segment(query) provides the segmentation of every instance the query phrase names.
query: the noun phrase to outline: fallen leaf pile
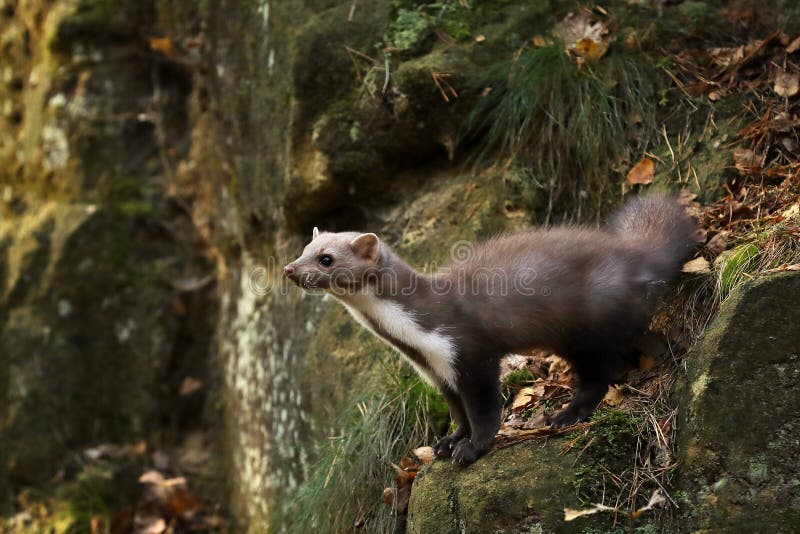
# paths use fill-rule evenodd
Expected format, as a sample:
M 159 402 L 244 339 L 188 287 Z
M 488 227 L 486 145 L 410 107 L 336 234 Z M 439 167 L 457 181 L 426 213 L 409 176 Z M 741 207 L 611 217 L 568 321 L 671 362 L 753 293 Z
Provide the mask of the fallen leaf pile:
M 383 501 L 395 512 L 404 514 L 407 510 L 412 486 L 415 478 L 420 468 L 420 463 L 410 458 L 403 458 L 399 465 L 391 464 L 395 471 L 394 486 L 385 488 L 383 492 Z M 430 453 L 426 455 L 428 462 L 433 460 L 433 449 L 429 447 L 420 449 L 430 449 Z

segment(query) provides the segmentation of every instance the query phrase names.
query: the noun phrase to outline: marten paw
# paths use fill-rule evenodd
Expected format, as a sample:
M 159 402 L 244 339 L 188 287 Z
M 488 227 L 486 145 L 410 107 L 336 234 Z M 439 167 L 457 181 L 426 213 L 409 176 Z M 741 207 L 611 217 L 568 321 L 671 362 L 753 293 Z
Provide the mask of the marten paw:
M 438 458 L 448 458 L 452 456 L 454 448 L 461 438 L 462 437 L 456 437 L 452 435 L 447 435 L 440 439 L 433 447 L 435 453 Z
M 567 407 L 567 408 L 556 414 L 550 419 L 550 426 L 553 428 L 562 428 L 574 425 L 588 420 L 591 413 L 587 414 L 581 413 L 581 410 L 572 409 L 572 407 Z
M 472 464 L 480 457 L 481 453 L 473 444 L 469 438 L 463 438 L 458 443 L 453 451 L 452 455 L 455 462 L 460 465 L 465 466 Z

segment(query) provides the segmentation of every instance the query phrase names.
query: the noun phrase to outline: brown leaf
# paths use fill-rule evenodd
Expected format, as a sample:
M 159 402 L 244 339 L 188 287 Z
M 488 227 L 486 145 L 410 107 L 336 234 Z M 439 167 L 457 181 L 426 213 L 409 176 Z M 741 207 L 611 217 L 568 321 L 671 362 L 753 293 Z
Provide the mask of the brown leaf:
M 588 62 L 593 62 L 604 56 L 608 49 L 610 40 L 608 28 L 604 23 L 596 19 L 593 13 L 587 9 L 583 9 L 577 14 L 571 13 L 553 28 L 553 34 L 562 41 L 567 49 L 572 51 Z
M 746 174 L 762 167 L 766 156 L 757 154 L 757 153 L 750 149 L 742 148 L 738 148 L 734 151 L 733 156 L 734 162 L 737 169 L 742 174 Z
M 800 36 L 796 38 L 788 44 L 786 48 L 786 53 L 791 54 L 800 49 Z
M 719 254 L 727 248 L 727 232 L 720 232 L 709 240 L 705 247 L 711 252 L 716 255 Z
M 655 490 L 651 496 L 647 504 L 643 507 L 638 509 L 630 514 L 631 519 L 636 519 L 640 517 L 644 512 L 648 511 L 661 504 L 666 502 L 666 498 L 662 494 L 660 490 Z
M 687 262 L 683 265 L 682 272 L 692 274 L 706 274 L 711 272 L 710 265 L 707 259 L 701 256 L 691 261 Z
M 401 469 L 406 472 L 412 472 L 416 473 L 419 469 L 419 464 L 414 460 L 410 458 L 406 457 L 401 460 L 400 465 Z
M 618 406 L 622 403 L 624 399 L 624 395 L 620 387 L 615 385 L 610 385 L 608 390 L 603 400 L 606 404 L 613 407 Z
M 188 396 L 198 391 L 202 390 L 203 386 L 204 386 L 203 382 L 192 377 L 185 377 L 182 382 L 180 387 L 179 394 L 181 396 Z
M 177 55 L 174 47 L 172 39 L 168 37 L 148 37 L 149 41 L 150 47 L 153 51 L 159 52 L 170 58 L 174 58 Z
M 517 410 L 524 407 L 530 403 L 537 395 L 533 387 L 525 387 L 520 390 L 517 394 L 511 406 L 511 410 Z M 542 387 L 542 393 L 543 391 L 543 385 Z
M 175 488 L 170 494 L 167 503 L 167 508 L 172 516 L 176 516 L 185 518 L 190 517 L 200 508 L 200 503 L 187 488 L 184 486 Z
M 610 45 L 605 41 L 598 41 L 588 38 L 583 38 L 576 43 L 574 50 L 589 62 L 595 62 L 605 55 Z
M 657 364 L 657 360 L 656 357 L 649 355 L 641 355 L 639 361 L 639 369 L 644 372 L 648 372 L 654 368 Z
M 629 185 L 642 184 L 647 184 L 651 183 L 654 177 L 654 162 L 646 157 L 640 161 L 627 173 L 626 180 Z
M 782 71 L 778 71 L 775 76 L 774 87 L 774 91 L 779 95 L 786 98 L 791 97 L 798 93 L 800 90 L 800 74 L 794 72 Z
M 388 487 L 383 490 L 383 499 L 386 504 L 394 509 L 394 504 L 396 501 L 397 492 L 397 488 L 393 487 Z
M 556 355 L 551 355 L 546 358 L 546 361 L 550 363 L 548 374 L 566 374 L 570 372 L 571 368 L 568 362 L 562 358 Z

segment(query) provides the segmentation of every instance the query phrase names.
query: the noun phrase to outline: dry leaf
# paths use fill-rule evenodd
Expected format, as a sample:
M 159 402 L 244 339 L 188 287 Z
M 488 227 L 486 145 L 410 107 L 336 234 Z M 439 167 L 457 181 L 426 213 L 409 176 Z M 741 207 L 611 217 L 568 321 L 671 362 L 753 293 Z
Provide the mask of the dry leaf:
M 788 44 L 786 48 L 786 52 L 790 54 L 793 53 L 799 49 L 800 49 L 800 36 L 796 38 Z
M 785 219 L 790 219 L 798 217 L 800 214 L 800 204 L 796 203 L 793 204 L 782 212 L 781 211 L 781 216 Z
M 476 42 L 480 43 L 485 41 L 486 39 L 485 35 L 481 34 L 480 34 L 475 37 L 475 42 Z
M 386 504 L 394 509 L 397 496 L 397 488 L 392 487 L 388 487 L 383 490 L 383 499 Z
M 682 268 L 682 272 L 692 274 L 706 274 L 711 272 L 710 266 L 709 262 L 705 258 L 701 256 L 684 264 Z
M 159 472 L 155 470 L 149 470 L 144 473 L 138 479 L 139 483 L 147 484 L 162 485 L 164 481 L 163 475 Z
M 609 45 L 608 27 L 602 22 L 597 20 L 590 10 L 584 9 L 577 14 L 571 13 L 553 28 L 553 34 L 562 41 L 567 49 L 573 51 L 588 62 L 593 62 L 601 58 L 607 52 Z
M 660 490 L 655 490 L 651 496 L 647 504 L 643 507 L 638 509 L 630 514 L 631 519 L 636 519 L 640 516 L 645 512 L 650 510 L 658 505 L 666 502 L 665 498 L 662 494 Z
M 774 89 L 775 93 L 786 98 L 791 97 L 798 93 L 800 90 L 800 74 L 794 72 L 782 71 L 778 71 L 775 76 Z
M 412 450 L 412 453 L 419 459 L 422 464 L 427 464 L 433 461 L 436 457 L 435 453 L 432 447 L 428 446 L 424 446 Z
M 727 247 L 727 238 L 728 232 L 721 232 L 712 237 L 705 246 L 707 250 L 716 255 L 722 253 Z
M 159 52 L 170 58 L 174 58 L 177 55 L 171 38 L 167 37 L 149 37 L 149 41 L 150 47 L 153 51 Z
M 626 180 L 629 185 L 640 184 L 647 184 L 651 183 L 654 177 L 654 162 L 648 158 L 645 157 L 640 161 L 627 173 Z
M 571 369 L 569 362 L 560 357 L 556 355 L 551 355 L 546 358 L 546 361 L 550 363 L 549 374 L 562 373 L 560 374 L 568 373 Z
M 166 521 L 162 518 L 151 518 L 138 532 L 142 534 L 160 534 L 164 533 L 167 529 Z
M 544 394 L 544 385 L 538 385 L 540 386 L 522 388 L 517 394 L 511 407 L 512 411 L 522 408 L 530 402 L 536 397 Z
M 610 45 L 604 41 L 595 41 L 589 38 L 582 38 L 575 45 L 574 50 L 589 62 L 594 62 L 604 56 Z
M 613 407 L 618 406 L 622 403 L 624 399 L 624 395 L 621 388 L 615 385 L 610 385 L 608 390 L 603 400 L 606 404 Z
M 180 387 L 179 394 L 181 396 L 187 396 L 199 391 L 203 388 L 203 382 L 192 377 L 187 377 L 183 379 Z
M 597 42 L 604 40 L 608 33 L 608 29 L 606 25 L 596 19 L 588 9 L 582 9 L 578 14 L 570 13 L 560 22 L 555 26 L 553 33 L 562 40 L 567 47 L 572 47 L 579 41 L 583 39 L 590 39 Z
M 544 37 L 540 35 L 537 35 L 533 37 L 532 42 L 535 47 L 542 47 L 547 46 L 548 42 Z
M 737 169 L 741 174 L 745 174 L 762 167 L 766 156 L 757 154 L 753 150 L 744 148 L 739 148 L 734 151 L 733 156 L 734 162 Z
M 586 509 L 581 510 L 577 510 L 568 508 L 564 508 L 564 515 L 565 513 L 564 521 L 572 521 L 576 518 L 597 513 L 597 512 L 606 511 L 614 512 L 617 509 L 601 504 L 595 504 L 594 507 Z
M 657 364 L 657 358 L 653 356 L 649 355 L 641 355 L 639 361 L 639 369 L 644 372 L 648 372 L 654 368 Z

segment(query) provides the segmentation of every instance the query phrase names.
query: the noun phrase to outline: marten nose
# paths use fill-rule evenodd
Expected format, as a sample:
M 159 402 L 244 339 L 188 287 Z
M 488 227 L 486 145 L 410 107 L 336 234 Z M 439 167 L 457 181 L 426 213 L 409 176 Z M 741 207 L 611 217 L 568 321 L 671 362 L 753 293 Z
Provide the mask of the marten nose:
M 291 265 L 286 265 L 284 268 L 284 273 L 286 277 L 290 276 L 295 273 L 295 268 L 290 264 Z

